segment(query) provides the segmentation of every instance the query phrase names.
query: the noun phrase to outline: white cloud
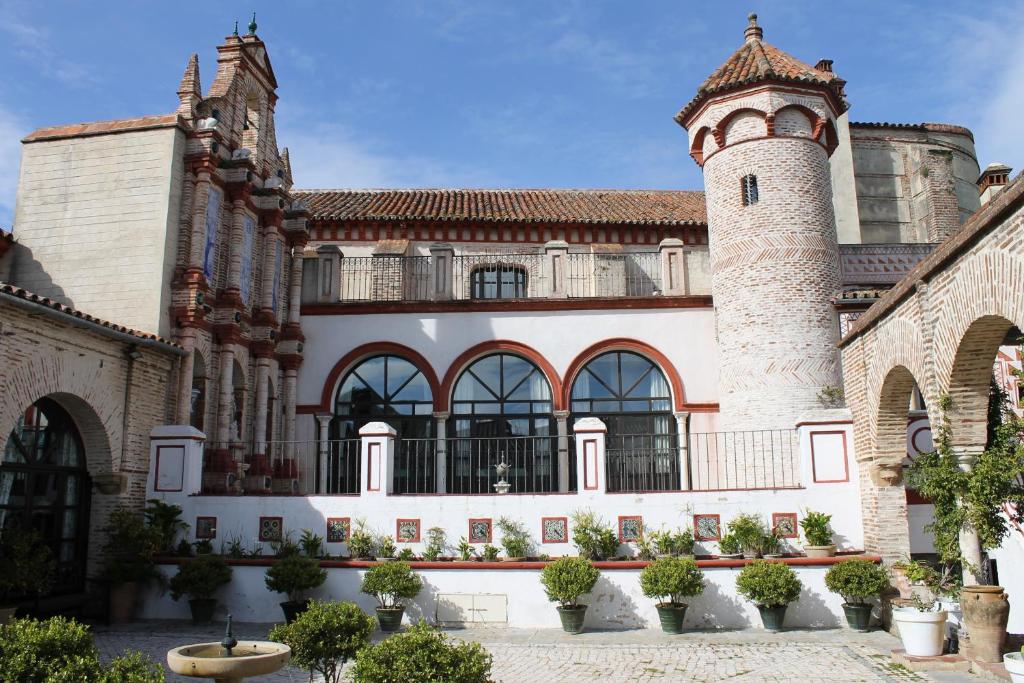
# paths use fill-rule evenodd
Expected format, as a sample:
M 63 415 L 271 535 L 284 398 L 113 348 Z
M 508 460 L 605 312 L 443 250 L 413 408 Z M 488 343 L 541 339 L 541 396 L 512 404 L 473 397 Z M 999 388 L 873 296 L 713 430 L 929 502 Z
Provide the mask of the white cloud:
M 18 116 L 6 109 L 0 103 L 0 227 L 8 230 L 12 226 L 19 173 L 21 153 L 21 146 L 20 139 L 25 135 L 27 128 Z
M 3 2 L 0 6 L 0 32 L 7 35 L 13 53 L 39 71 L 43 76 L 57 80 L 71 87 L 91 87 L 98 82 L 93 68 L 85 63 L 64 59 L 53 49 L 49 29 L 24 19 L 19 11 L 13 3 Z

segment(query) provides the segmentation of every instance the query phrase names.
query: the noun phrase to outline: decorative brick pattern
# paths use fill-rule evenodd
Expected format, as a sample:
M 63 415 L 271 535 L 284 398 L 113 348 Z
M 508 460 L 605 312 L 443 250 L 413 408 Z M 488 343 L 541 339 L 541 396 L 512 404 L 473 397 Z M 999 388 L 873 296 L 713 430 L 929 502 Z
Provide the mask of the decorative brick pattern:
M 395 538 L 398 543 L 416 543 L 420 542 L 420 533 L 421 525 L 419 519 L 398 519 L 396 522 L 396 531 Z
M 618 538 L 621 543 L 634 542 L 640 539 L 643 533 L 643 524 L 641 516 L 618 516 Z
M 280 542 L 283 538 L 284 533 L 282 517 L 259 517 L 258 537 L 261 542 Z
M 493 527 L 491 518 L 473 518 L 468 520 L 468 542 L 476 544 L 483 543 L 492 543 Z
M 326 538 L 327 542 L 335 543 L 347 542 L 350 534 L 351 524 L 349 517 L 328 517 L 327 524 Z
M 568 526 L 568 517 L 543 517 L 541 521 L 541 542 L 546 544 L 549 543 L 568 543 L 569 539 Z
M 720 515 L 716 514 L 695 514 L 693 518 L 694 530 L 694 538 L 698 541 L 718 541 L 721 537 L 721 522 Z

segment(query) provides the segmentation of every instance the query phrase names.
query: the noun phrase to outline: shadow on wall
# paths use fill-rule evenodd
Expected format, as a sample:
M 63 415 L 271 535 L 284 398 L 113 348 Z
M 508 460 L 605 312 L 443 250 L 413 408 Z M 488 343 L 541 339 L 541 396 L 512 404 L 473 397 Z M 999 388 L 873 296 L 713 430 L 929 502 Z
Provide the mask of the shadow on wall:
M 55 283 L 41 263 L 35 259 L 31 249 L 16 242 L 9 257 L 11 259 L 9 274 L 10 283 L 42 296 L 48 297 L 67 306 L 74 307 L 74 302 L 69 298 L 61 287 Z
M 418 573 L 422 581 L 422 588 L 416 598 L 406 603 L 406 615 L 410 623 L 416 623 L 422 621 L 432 624 L 436 624 L 436 613 L 443 611 L 450 613 L 458 609 L 456 605 L 446 600 L 439 601 L 439 590 L 424 577 L 422 573 Z
M 727 594 L 715 583 L 707 578 L 703 593 L 690 599 L 686 618 L 687 628 L 700 628 L 715 629 L 728 628 L 733 629 L 751 626 L 747 611 L 743 603 L 733 595 Z M 734 581 L 736 572 L 729 572 L 726 581 Z
M 634 628 L 641 628 L 645 626 L 644 622 L 633 599 L 622 591 L 607 578 L 601 575 L 590 594 L 589 602 L 585 599 L 589 607 L 586 614 L 585 626 L 589 628 L 611 629 Z
M 819 594 L 810 591 L 804 586 L 798 600 L 790 605 L 787 611 L 786 620 L 787 625 L 799 627 L 832 628 L 840 626 L 839 620 Z

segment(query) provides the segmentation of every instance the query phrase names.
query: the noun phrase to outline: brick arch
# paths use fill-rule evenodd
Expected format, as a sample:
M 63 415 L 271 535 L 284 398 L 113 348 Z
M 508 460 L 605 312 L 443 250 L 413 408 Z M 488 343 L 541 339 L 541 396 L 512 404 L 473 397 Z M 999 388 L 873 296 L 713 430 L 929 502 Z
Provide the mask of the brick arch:
M 490 353 L 504 352 L 518 355 L 532 362 L 545 374 L 551 390 L 553 406 L 553 410 L 564 410 L 562 383 L 556 370 L 547 359 L 533 348 L 519 342 L 504 340 L 484 341 L 468 349 L 458 356 L 450 365 L 441 384 L 440 391 L 435 398 L 435 406 L 438 411 L 449 411 L 451 394 L 456 380 L 465 368 L 474 361 Z
M 783 106 L 777 109 L 770 114 L 771 119 L 776 119 L 780 113 L 792 110 L 798 111 L 806 117 L 810 128 L 810 137 L 815 140 L 820 133 L 820 129 L 822 118 L 818 113 L 806 106 L 800 104 L 792 103 Z
M 648 359 L 660 369 L 669 382 L 672 392 L 674 411 L 679 412 L 687 410 L 683 383 L 677 370 L 668 358 L 653 346 L 637 340 L 626 338 L 614 338 L 601 341 L 589 347 L 576 356 L 570 364 L 564 376 L 562 405 L 571 407 L 571 391 L 576 378 L 585 365 L 598 356 L 611 351 L 631 351 Z
M 428 360 L 412 348 L 397 343 L 380 341 L 364 344 L 350 351 L 337 361 L 328 374 L 322 389 L 319 405 L 307 405 L 296 408 L 298 413 L 333 412 L 333 398 L 342 377 L 350 370 L 368 358 L 381 355 L 392 355 L 401 357 L 416 366 L 427 380 L 432 392 L 435 409 L 440 410 L 447 409 L 438 407 L 442 395 L 439 381 L 433 367 Z
M 906 442 L 909 407 L 914 386 L 919 383 L 910 369 L 900 364 L 893 364 L 885 374 L 877 395 L 877 407 L 873 420 L 872 429 L 874 436 L 872 458 L 874 462 L 885 467 L 896 468 L 901 465 L 907 454 Z
M 768 135 L 767 124 L 768 115 L 765 111 L 751 107 L 742 107 L 728 113 L 721 119 L 717 123 L 713 130 L 713 134 L 720 149 L 726 146 L 727 142 L 725 133 L 728 126 L 734 119 L 743 114 L 754 114 L 762 119 L 765 124 L 765 128 L 764 135 Z
M 693 137 L 693 141 L 691 145 L 690 155 L 699 166 L 702 166 L 704 161 L 704 145 L 706 136 L 712 130 L 707 126 L 703 126 L 697 131 Z
M 904 366 L 918 381 L 918 385 L 930 403 L 933 398 L 924 382 L 927 376 L 923 336 L 918 326 L 912 321 L 905 318 L 892 318 L 880 325 L 873 340 L 873 350 L 868 375 L 868 401 L 873 416 L 877 414 L 878 402 L 885 380 L 894 366 Z

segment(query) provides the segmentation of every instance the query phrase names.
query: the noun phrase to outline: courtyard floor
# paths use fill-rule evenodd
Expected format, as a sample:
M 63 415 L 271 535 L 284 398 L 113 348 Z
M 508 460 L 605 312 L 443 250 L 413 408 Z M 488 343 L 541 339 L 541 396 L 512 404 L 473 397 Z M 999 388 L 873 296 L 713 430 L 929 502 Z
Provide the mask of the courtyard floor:
M 480 642 L 494 655 L 493 680 L 503 683 L 534 683 L 592 681 L 607 683 L 662 681 L 809 683 L 820 681 L 874 682 L 931 681 L 946 683 L 986 680 L 963 673 L 914 673 L 890 662 L 889 653 L 900 641 L 881 630 L 863 634 L 842 630 L 791 630 L 777 635 L 760 630 L 693 632 L 673 637 L 651 630 L 589 632 L 574 636 L 552 629 L 485 628 L 446 630 L 453 637 Z M 223 625 L 205 628 L 181 622 L 151 621 L 116 627 L 96 627 L 96 643 L 105 657 L 112 657 L 127 648 L 144 651 L 165 665 L 166 651 L 179 645 L 221 640 Z M 271 624 L 236 624 L 235 633 L 239 639 L 264 639 Z M 307 682 L 308 673 L 289 667 L 264 681 Z M 169 676 L 168 681 L 183 682 L 197 679 Z

